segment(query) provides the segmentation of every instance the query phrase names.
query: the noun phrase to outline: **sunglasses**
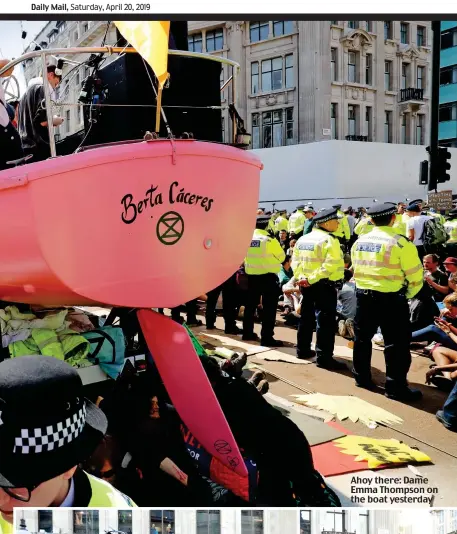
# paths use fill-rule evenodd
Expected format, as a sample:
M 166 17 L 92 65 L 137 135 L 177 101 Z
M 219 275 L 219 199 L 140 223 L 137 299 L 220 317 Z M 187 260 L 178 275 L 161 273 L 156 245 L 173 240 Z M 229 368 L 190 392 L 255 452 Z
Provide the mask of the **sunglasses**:
M 23 502 L 29 502 L 31 497 L 32 492 L 39 486 L 33 486 L 29 488 L 20 488 L 0 487 L 8 496 L 16 500 Z

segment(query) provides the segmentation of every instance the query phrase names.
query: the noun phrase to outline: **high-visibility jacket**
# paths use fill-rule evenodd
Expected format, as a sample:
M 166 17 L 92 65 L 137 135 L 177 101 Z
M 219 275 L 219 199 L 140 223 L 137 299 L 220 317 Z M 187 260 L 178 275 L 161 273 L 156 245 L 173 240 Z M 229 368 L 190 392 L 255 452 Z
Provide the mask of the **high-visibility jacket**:
M 374 226 L 370 218 L 366 217 L 362 217 L 356 225 L 354 229 L 354 233 L 359 236 L 361 236 L 371 231 L 374 227 Z
M 344 279 L 344 258 L 339 241 L 331 234 L 315 226 L 310 233 L 299 238 L 294 248 L 292 260 L 292 268 L 296 279 L 307 279 L 311 285 L 321 280 L 326 279 L 333 281 L 338 281 Z
M 278 240 L 271 237 L 266 230 L 255 229 L 251 243 L 244 261 L 246 274 L 251 275 L 259 275 L 271 273 L 278 274 L 280 271 L 281 265 L 285 258 L 285 253 Z
M 90 485 L 91 497 L 87 507 L 96 508 L 115 508 L 122 509 L 136 507 L 135 503 L 116 489 L 109 483 L 84 472 L 85 473 L 80 473 L 87 477 Z M 0 514 L 0 534 L 13 534 L 14 529 L 12 524 L 3 519 Z M 80 503 L 73 503 L 75 507 Z
M 445 230 L 449 237 L 448 241 L 446 242 L 450 244 L 453 243 L 457 243 L 457 219 L 453 219 L 446 222 L 444 225 Z
M 361 237 L 356 241 L 351 250 L 352 264 L 354 271 L 354 278 L 358 289 L 372 290 L 384 293 L 398 292 L 406 287 L 406 298 L 412 298 L 419 292 L 423 285 L 423 267 L 418 255 L 416 246 L 403 236 L 399 235 L 393 227 L 375 227 L 371 232 Z
M 428 216 L 437 218 L 440 222 L 444 225 L 446 221 L 445 220 L 445 219 L 440 213 L 428 211 L 427 214 Z
M 288 228 L 289 222 L 285 217 L 279 216 L 275 221 L 275 232 L 277 233 L 281 231 L 282 230 L 288 231 Z
M 349 223 L 347 217 L 343 212 L 339 211 L 338 210 L 338 215 L 342 217 L 339 221 L 339 225 L 337 230 L 333 233 L 334 236 L 339 237 L 343 237 L 347 240 L 349 240 L 351 236 L 351 233 Z
M 275 227 L 275 221 L 277 217 L 277 214 L 273 214 L 270 219 L 268 223 L 267 230 L 268 230 L 274 234 L 276 230 Z
M 406 236 L 407 226 L 404 220 L 403 219 L 403 215 L 401 214 L 396 214 L 395 218 L 395 222 L 392 227 L 396 230 L 397 233 L 401 235 Z
M 302 232 L 305 224 L 306 218 L 303 211 L 299 210 L 296 211 L 296 212 L 291 215 L 288 222 L 289 222 L 288 229 L 289 233 L 293 232 L 293 233 L 297 234 Z

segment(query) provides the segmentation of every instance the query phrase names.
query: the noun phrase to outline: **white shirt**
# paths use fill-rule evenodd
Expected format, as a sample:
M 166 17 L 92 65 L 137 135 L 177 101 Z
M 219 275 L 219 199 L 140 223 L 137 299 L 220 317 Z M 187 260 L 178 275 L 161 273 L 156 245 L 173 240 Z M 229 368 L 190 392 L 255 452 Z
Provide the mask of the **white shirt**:
M 347 215 L 347 218 L 350 230 L 351 235 L 355 234 L 354 233 L 354 230 L 356 222 L 355 218 L 351 215 Z
M 9 123 L 10 121 L 8 113 L 4 105 L 0 104 L 0 126 L 2 127 L 6 127 Z M 3 104 L 7 103 L 6 102 L 4 91 L 2 84 L 0 82 L 0 99 Z
M 414 245 L 419 246 L 423 245 L 423 241 L 422 236 L 424 229 L 425 222 L 432 218 L 429 216 L 422 215 L 418 215 L 409 218 L 407 222 L 407 230 L 414 230 L 414 242 L 413 240 Z
M 69 508 L 73 507 L 74 503 L 75 495 L 75 486 L 73 478 L 72 478 L 70 482 L 70 486 L 69 491 L 66 497 L 60 506 L 60 507 Z

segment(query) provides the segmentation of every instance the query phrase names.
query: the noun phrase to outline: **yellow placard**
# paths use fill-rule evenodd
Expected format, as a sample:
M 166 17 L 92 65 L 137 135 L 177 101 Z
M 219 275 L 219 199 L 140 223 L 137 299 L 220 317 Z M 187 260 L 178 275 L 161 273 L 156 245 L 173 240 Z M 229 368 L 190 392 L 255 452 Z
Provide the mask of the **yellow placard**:
M 170 21 L 118 21 L 114 23 L 123 36 L 137 51 L 147 62 L 153 70 L 159 82 L 159 88 L 163 88 L 164 84 L 168 77 L 167 62 L 168 64 L 168 49 L 170 25 Z
M 431 458 L 420 451 L 411 448 L 407 445 L 395 439 L 377 439 L 360 436 L 351 435 L 336 439 L 333 443 L 342 449 L 341 452 L 349 455 L 356 456 L 355 461 L 368 461 L 368 468 L 375 468 L 384 465 L 393 464 L 420 463 L 431 462 Z

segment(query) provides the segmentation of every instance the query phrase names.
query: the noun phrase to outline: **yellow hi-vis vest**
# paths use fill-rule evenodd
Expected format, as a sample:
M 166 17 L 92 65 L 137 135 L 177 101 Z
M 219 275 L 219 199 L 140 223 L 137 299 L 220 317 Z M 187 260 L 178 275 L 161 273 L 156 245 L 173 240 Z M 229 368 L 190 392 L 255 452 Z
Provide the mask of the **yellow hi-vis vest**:
M 303 212 L 303 211 L 298 210 L 290 216 L 288 223 L 288 229 L 289 233 L 293 232 L 293 233 L 297 234 L 303 231 L 305 222 L 306 222 L 306 218 Z
M 246 274 L 251 275 L 259 275 L 271 273 L 275 274 L 280 273 L 281 265 L 285 258 L 285 253 L 277 239 L 273 238 L 265 230 L 255 229 L 251 243 L 244 261 Z
M 395 219 L 395 221 L 392 227 L 396 230 L 397 233 L 403 236 L 407 236 L 406 235 L 407 226 L 403 219 L 403 215 L 401 214 L 396 214 Z
M 5 520 L 0 514 L 0 534 L 13 534 L 13 525 Z
M 292 264 L 295 279 L 307 279 L 311 285 L 321 280 L 326 279 L 333 281 L 338 281 L 344 279 L 344 260 L 339 241 L 331 234 L 319 228 L 314 227 L 311 232 L 298 239 L 293 251 Z
M 280 232 L 278 231 L 285 230 L 287 233 L 288 229 L 289 221 L 285 218 L 281 216 L 277 218 L 275 222 L 275 232 Z
M 423 285 L 423 268 L 419 258 L 416 246 L 403 236 L 399 235 L 393 227 L 375 227 L 371 232 L 361 237 L 356 241 L 351 250 L 352 264 L 354 271 L 354 278 L 358 289 L 372 290 L 384 293 L 398 292 L 406 287 L 406 298 L 412 298 L 419 292 Z
M 444 226 L 445 230 L 449 237 L 447 243 L 451 244 L 452 243 L 457 243 L 457 219 L 453 219 L 446 222 Z
M 277 217 L 275 213 L 274 215 L 272 215 L 268 223 L 267 230 L 270 230 L 273 234 L 275 231 L 275 221 Z
M 354 229 L 354 233 L 359 236 L 361 236 L 371 231 L 374 227 L 373 223 L 372 223 L 370 218 L 366 217 L 360 219 Z
M 431 217 L 437 218 L 444 226 L 445 223 L 445 218 L 439 213 L 435 212 L 427 211 L 427 215 Z
M 333 233 L 334 236 L 339 237 L 343 237 L 347 240 L 349 240 L 351 236 L 351 233 L 349 223 L 347 217 L 343 212 L 339 211 L 338 210 L 338 215 L 342 217 L 339 221 L 339 225 L 337 230 Z

